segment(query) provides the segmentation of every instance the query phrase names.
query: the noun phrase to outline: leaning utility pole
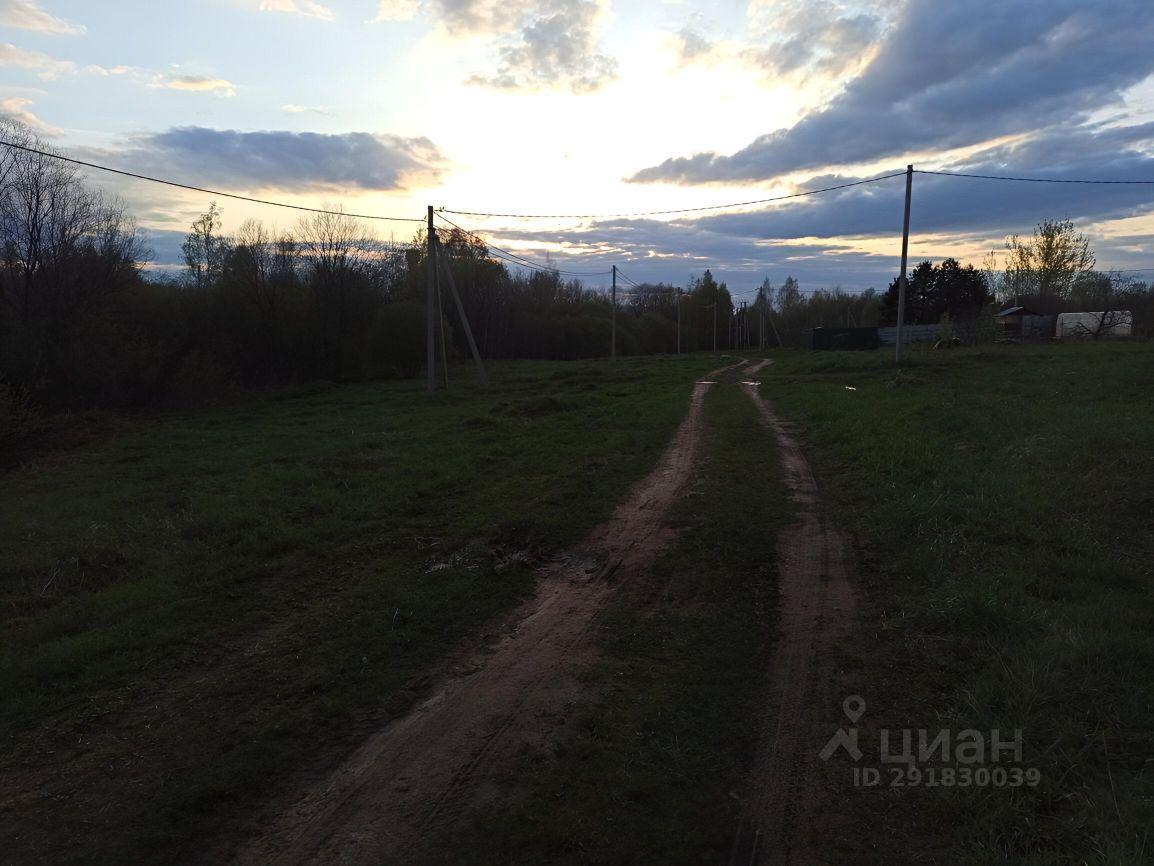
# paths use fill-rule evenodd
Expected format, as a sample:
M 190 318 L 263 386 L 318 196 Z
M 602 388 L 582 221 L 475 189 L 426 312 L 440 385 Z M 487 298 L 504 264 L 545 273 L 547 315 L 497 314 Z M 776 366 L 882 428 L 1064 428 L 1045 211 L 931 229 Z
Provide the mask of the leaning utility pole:
M 455 280 L 448 262 L 448 255 L 438 257 L 438 263 L 442 271 L 451 293 L 472 355 L 478 370 L 479 378 L 484 388 L 488 388 L 489 384 L 484 366 L 460 295 L 455 284 Z M 437 243 L 438 253 L 443 252 L 438 238 Z
M 895 362 L 900 364 L 902 358 L 904 317 L 907 286 L 907 261 L 912 191 L 913 165 L 907 165 L 901 264 L 899 279 L 899 284 L 896 331 L 895 340 Z
M 616 303 L 617 283 L 617 265 L 612 266 L 612 306 L 611 329 L 611 358 L 616 358 L 616 321 L 617 307 Z
M 681 288 L 677 288 L 676 305 L 677 303 L 677 354 L 681 355 L 681 335 L 682 331 L 681 316 L 681 298 L 682 292 Z
M 428 206 L 427 213 L 428 224 L 427 229 L 427 284 L 426 329 L 427 351 L 427 391 L 432 392 L 436 390 L 435 367 L 435 337 L 434 316 L 436 301 L 436 266 L 434 212 L 433 206 Z

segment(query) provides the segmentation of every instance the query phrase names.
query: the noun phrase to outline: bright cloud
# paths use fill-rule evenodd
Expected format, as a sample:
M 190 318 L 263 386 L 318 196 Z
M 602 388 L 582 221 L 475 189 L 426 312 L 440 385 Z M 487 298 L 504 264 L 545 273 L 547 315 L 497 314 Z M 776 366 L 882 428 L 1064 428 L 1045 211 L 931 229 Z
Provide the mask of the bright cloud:
M 372 23 L 396 22 L 412 20 L 417 14 L 420 8 L 418 0 L 379 0 L 377 13 Z
M 46 123 L 26 108 L 34 103 L 31 99 L 19 97 L 9 97 L 0 100 L 0 117 L 22 123 L 41 135 L 54 136 L 60 134 L 59 129 Z
M 302 114 L 315 114 L 327 116 L 331 116 L 332 112 L 322 107 L 298 105 L 289 103 L 281 107 L 283 113 L 299 115 Z
M 1 43 L 0 48 L 0 66 L 16 67 L 35 72 L 39 77 L 45 80 L 52 80 L 63 74 L 74 71 L 76 65 L 69 61 L 57 60 L 42 52 L 26 50 L 10 43 Z
M 173 75 L 163 73 L 154 75 L 150 83 L 152 87 L 183 91 L 200 92 L 205 92 L 224 97 L 232 97 L 236 95 L 235 85 L 230 81 L 220 78 L 196 75 Z
M 87 32 L 84 26 L 69 22 L 40 8 L 34 0 L 0 0 L 0 25 L 30 30 L 49 35 L 82 35 Z
M 335 14 L 332 9 L 312 0 L 261 0 L 260 7 L 261 11 L 277 12 L 293 14 L 305 17 L 315 18 L 328 21 L 335 20 Z

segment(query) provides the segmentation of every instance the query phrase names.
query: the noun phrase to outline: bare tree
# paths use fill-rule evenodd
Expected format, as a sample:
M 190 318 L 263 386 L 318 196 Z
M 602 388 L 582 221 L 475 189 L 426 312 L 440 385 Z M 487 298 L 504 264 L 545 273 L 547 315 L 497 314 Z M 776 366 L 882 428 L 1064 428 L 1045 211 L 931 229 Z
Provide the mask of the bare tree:
M 301 256 L 307 267 L 315 305 L 315 323 L 319 329 L 321 350 L 334 374 L 340 372 L 345 338 L 358 311 L 369 306 L 365 301 L 375 294 L 384 293 L 380 281 L 382 253 L 375 238 L 365 233 L 356 219 L 338 212 L 316 214 L 301 220 L 298 229 Z
M 138 279 L 139 263 L 145 252 L 135 225 L 119 201 L 107 202 L 100 193 L 87 187 L 77 169 L 50 156 L 49 146 L 26 129 L 12 127 L 7 133 L 45 153 L 9 151 L 0 163 L 0 247 L 3 256 L 0 271 L 0 308 L 4 313 L 6 368 L 31 388 L 48 379 L 61 380 L 72 372 L 70 356 L 75 350 L 78 333 L 92 317 L 106 308 L 108 299 Z

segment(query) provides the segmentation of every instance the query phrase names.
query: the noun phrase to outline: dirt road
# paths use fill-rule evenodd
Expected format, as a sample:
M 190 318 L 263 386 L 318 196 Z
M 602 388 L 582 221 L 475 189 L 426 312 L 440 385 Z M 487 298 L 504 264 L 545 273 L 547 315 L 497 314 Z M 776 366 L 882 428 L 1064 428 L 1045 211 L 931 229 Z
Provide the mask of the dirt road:
M 449 826 L 459 812 L 486 800 L 486 780 L 505 758 L 530 745 L 546 742 L 582 689 L 576 675 L 595 659 L 596 649 L 589 630 L 619 587 L 633 575 L 648 567 L 673 535 L 664 523 L 667 510 L 694 479 L 702 454 L 702 402 L 719 370 L 694 386 L 689 411 L 656 467 L 585 542 L 548 569 L 535 596 L 514 615 L 511 627 L 495 647 L 467 661 L 435 688 L 432 696 L 367 740 L 336 773 L 283 810 L 233 858 L 235 863 L 410 863 L 424 839 Z
M 797 521 L 782 531 L 777 540 L 779 619 L 771 660 L 763 726 L 749 794 L 731 856 L 731 864 L 818 864 L 841 859 L 830 855 L 837 816 L 830 808 L 828 768 L 818 758 L 823 745 L 844 721 L 838 716 L 844 695 L 839 693 L 839 666 L 854 638 L 857 602 L 849 577 L 852 567 L 852 550 L 848 537 L 829 520 L 809 464 L 789 428 L 761 396 L 756 383 L 744 382 L 742 387 L 758 407 L 762 421 L 775 435 L 785 479 L 797 509 Z
M 743 388 L 758 408 L 762 422 L 774 434 L 798 519 L 777 538 L 779 617 L 767 683 L 763 731 L 732 857 L 732 863 L 822 863 L 822 770 L 817 753 L 837 725 L 836 659 L 854 629 L 855 599 L 848 579 L 851 563 L 848 539 L 827 520 L 810 467 L 788 428 L 761 397 L 751 377 L 771 362 L 751 366 L 746 361 L 711 373 L 695 385 L 687 414 L 655 468 L 584 542 L 547 568 L 535 596 L 514 613 L 499 643 L 464 660 L 441 679 L 428 698 L 364 742 L 336 772 L 286 805 L 231 859 L 236 863 L 421 863 L 423 843 L 451 833 L 456 818 L 489 802 L 502 769 L 522 754 L 550 742 L 572 708 L 587 698 L 578 675 L 598 658 L 592 629 L 622 585 L 649 567 L 673 536 L 665 521 L 669 508 L 694 480 L 703 456 L 703 399 L 719 380 Z

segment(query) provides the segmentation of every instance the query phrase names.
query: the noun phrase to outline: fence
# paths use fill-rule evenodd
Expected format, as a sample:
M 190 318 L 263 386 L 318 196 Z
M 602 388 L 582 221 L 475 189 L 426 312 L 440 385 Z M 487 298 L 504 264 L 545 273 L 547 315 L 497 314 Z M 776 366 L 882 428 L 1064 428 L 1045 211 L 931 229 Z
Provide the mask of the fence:
M 924 324 L 922 325 L 905 325 L 902 330 L 903 342 L 907 343 L 918 342 L 933 342 L 939 339 L 941 335 L 941 326 L 937 324 Z M 897 327 L 878 327 L 878 335 L 881 345 L 892 345 L 896 344 Z

